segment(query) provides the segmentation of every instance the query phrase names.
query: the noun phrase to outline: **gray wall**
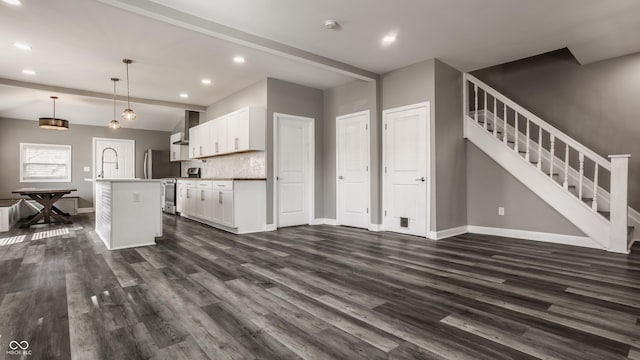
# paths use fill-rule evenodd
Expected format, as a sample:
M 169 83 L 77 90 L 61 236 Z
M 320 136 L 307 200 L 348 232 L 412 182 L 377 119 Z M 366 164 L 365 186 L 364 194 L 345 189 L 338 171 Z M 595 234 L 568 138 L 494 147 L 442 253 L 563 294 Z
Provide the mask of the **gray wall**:
M 79 196 L 79 207 L 93 207 L 93 183 L 83 180 L 92 177 L 92 172 L 83 172 L 83 166 L 89 166 L 93 171 L 93 146 L 92 141 L 93 137 L 128 139 L 135 139 L 136 157 L 136 177 L 143 177 L 143 154 L 146 149 L 163 150 L 169 150 L 169 132 L 130 129 L 122 128 L 118 130 L 111 130 L 104 126 L 98 126 L 76 125 L 71 123 L 68 131 L 56 131 L 40 129 L 35 121 L 0 118 L 0 165 L 2 169 L 0 173 L 0 198 L 10 198 L 15 196 L 10 191 L 24 187 L 53 187 L 70 186 L 78 190 L 69 196 Z M 72 145 L 72 183 L 19 183 L 19 144 L 22 142 Z
M 248 106 L 256 106 L 267 107 L 267 79 L 264 80 L 249 86 L 213 104 L 207 107 L 204 121 L 201 116 L 201 123 L 205 121 L 208 121 Z
M 568 235 L 585 236 L 583 233 L 529 189 L 517 180 L 497 163 L 474 145 L 468 142 L 466 149 L 467 160 L 466 164 L 467 174 L 467 221 L 469 225 L 562 234 Z M 498 216 L 498 207 L 505 207 L 505 216 Z
M 378 151 L 381 146 L 379 139 L 380 120 L 377 99 L 377 82 L 371 82 L 356 80 L 324 91 L 324 141 L 324 217 L 333 219 L 337 217 L 336 191 L 336 117 L 366 110 L 370 110 L 370 180 L 371 188 L 370 223 L 377 224 L 381 223 L 380 212 L 380 175 L 379 171 L 381 158 Z
M 441 61 L 435 60 L 435 126 L 436 134 L 435 138 L 436 146 L 435 154 L 436 172 L 436 207 L 437 217 L 436 230 L 443 230 L 466 225 L 467 220 L 466 211 L 467 207 L 466 186 L 467 177 L 466 172 L 466 156 L 465 149 L 466 141 L 463 136 L 462 108 L 463 102 L 462 73 Z
M 640 83 L 638 75 L 640 71 L 640 53 L 582 66 L 573 57 L 569 51 L 565 49 L 477 71 L 472 74 L 492 86 L 524 107 L 601 155 L 605 157 L 611 154 L 631 154 L 629 173 L 629 204 L 634 208 L 640 211 L 640 137 L 640 126 L 638 122 L 640 111 Z
M 279 113 L 314 118 L 315 123 L 315 218 L 324 218 L 323 169 L 323 156 L 324 152 L 323 137 L 324 118 L 323 111 L 323 94 L 322 90 L 312 88 L 275 79 L 269 78 L 267 82 L 267 157 L 266 161 L 267 167 L 267 223 L 273 223 L 273 181 L 274 177 L 273 170 L 273 113 Z

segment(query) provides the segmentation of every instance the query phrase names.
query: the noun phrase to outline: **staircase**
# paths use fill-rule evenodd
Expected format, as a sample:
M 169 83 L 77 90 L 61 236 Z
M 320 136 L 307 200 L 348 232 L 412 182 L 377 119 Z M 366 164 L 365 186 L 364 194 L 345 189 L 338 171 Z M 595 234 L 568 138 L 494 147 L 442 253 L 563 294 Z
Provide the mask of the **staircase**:
M 464 136 L 587 235 L 592 242 L 584 245 L 619 253 L 628 253 L 634 240 L 635 229 L 640 227 L 640 213 L 627 206 L 628 155 L 611 155 L 606 159 L 544 121 L 471 75 L 464 74 Z

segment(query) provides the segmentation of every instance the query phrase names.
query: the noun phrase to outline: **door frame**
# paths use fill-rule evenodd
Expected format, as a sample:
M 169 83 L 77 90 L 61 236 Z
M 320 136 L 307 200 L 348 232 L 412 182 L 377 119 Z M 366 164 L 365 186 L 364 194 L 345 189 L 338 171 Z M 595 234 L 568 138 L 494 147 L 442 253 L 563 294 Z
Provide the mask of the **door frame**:
M 92 137 L 92 155 L 93 179 L 97 179 L 97 174 L 98 176 L 96 165 L 96 141 L 112 141 L 129 142 L 132 144 L 133 160 L 133 178 L 136 178 L 136 143 L 135 139 L 126 139 L 114 138 Z
M 432 198 L 431 193 L 435 186 L 435 170 L 431 165 L 436 163 L 433 157 L 435 154 L 435 122 L 431 119 L 430 106 L 430 101 L 429 101 L 388 109 L 382 111 L 382 167 L 381 171 L 382 175 L 382 197 L 381 202 L 382 206 L 381 213 L 381 227 L 384 231 L 385 223 L 385 202 L 388 182 L 386 174 L 384 170 L 387 165 L 386 151 L 387 141 L 387 133 L 385 129 L 389 114 L 397 112 L 422 108 L 426 108 L 426 127 L 427 131 L 426 138 L 428 143 L 427 150 L 426 179 L 427 177 L 426 202 L 426 213 L 425 232 L 424 237 L 429 238 L 431 234 L 431 215 L 434 208 L 435 210 L 435 198 Z
M 308 208 L 308 224 L 312 224 L 315 218 L 315 132 L 315 119 L 313 118 L 274 112 L 273 117 L 273 151 L 274 149 L 273 164 L 274 175 L 273 184 L 273 214 L 274 216 L 273 221 L 277 230 L 280 221 L 279 216 L 279 183 L 277 179 L 278 173 L 279 150 L 278 127 L 280 118 L 284 117 L 304 122 L 309 126 L 308 143 L 309 148 L 308 157 L 309 168 L 306 175 L 309 183 L 309 189 L 307 189 Z
M 371 126 L 371 122 L 370 109 L 358 112 L 339 116 L 336 117 L 335 128 L 336 133 L 335 134 L 335 168 L 336 172 L 335 176 L 336 188 L 336 219 L 337 225 L 342 225 L 340 218 L 340 191 L 338 175 L 339 177 L 339 149 L 338 134 L 339 130 L 338 125 L 339 121 L 363 115 L 367 115 L 367 120 L 366 124 L 368 130 L 366 138 L 367 158 L 367 164 L 368 174 L 366 182 L 367 193 L 368 223 L 369 228 L 371 224 L 371 150 L 370 146 L 371 142 L 370 136 Z

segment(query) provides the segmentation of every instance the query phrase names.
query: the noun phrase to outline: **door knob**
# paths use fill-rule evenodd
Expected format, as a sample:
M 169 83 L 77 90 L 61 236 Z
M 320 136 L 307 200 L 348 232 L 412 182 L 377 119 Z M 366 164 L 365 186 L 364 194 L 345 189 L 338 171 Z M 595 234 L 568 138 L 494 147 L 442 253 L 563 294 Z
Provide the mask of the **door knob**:
M 338 179 L 344 179 L 344 177 L 343 176 L 339 176 Z
M 426 181 L 425 177 L 421 177 L 421 178 L 414 179 L 417 181 L 425 182 Z

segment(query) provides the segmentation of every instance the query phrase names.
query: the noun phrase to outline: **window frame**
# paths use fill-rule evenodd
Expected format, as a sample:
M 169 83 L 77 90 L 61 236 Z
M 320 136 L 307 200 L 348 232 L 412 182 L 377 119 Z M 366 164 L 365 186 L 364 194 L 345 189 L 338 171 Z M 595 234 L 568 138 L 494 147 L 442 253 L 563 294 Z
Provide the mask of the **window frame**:
M 56 144 L 32 143 L 20 143 L 20 156 L 19 163 L 20 183 L 70 183 L 72 178 L 72 145 Z M 38 146 L 42 147 L 57 148 L 65 149 L 67 152 L 67 160 L 66 158 L 67 172 L 65 179 L 24 179 L 25 151 L 26 147 L 38 147 Z

